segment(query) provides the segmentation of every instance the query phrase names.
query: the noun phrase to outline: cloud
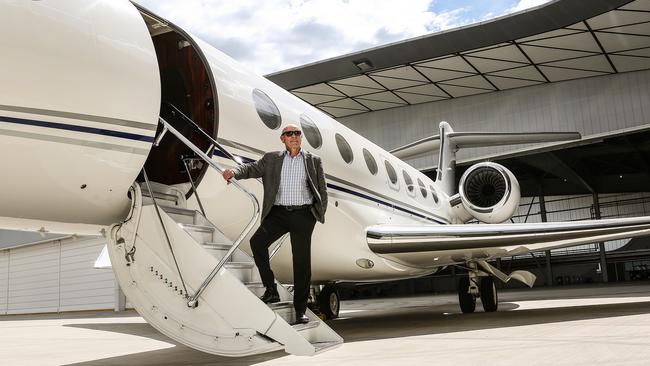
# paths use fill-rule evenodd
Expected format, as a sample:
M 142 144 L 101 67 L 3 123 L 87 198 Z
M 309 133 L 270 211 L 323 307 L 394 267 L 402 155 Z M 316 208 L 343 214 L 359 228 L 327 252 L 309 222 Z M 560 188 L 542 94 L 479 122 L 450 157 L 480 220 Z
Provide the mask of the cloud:
M 519 0 L 519 1 L 515 6 L 510 9 L 509 13 L 511 12 L 515 12 L 523 10 L 541 5 L 546 3 L 550 1 L 551 0 Z
M 196 35 L 255 71 L 262 74 L 278 71 L 372 47 L 461 26 L 481 17 L 472 15 L 469 7 L 435 12 L 431 10 L 432 0 L 411 0 L 407 2 L 388 0 L 224 0 L 217 1 L 197 0 L 135 0 L 140 4 Z M 540 3 L 544 0 L 520 0 L 512 9 L 517 9 L 531 3 Z

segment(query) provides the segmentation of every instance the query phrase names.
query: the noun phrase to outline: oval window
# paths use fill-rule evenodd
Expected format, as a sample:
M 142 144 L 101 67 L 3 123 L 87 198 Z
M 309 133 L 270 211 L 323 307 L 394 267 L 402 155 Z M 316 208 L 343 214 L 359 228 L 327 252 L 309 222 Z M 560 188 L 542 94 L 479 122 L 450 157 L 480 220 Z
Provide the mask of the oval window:
M 353 161 L 353 155 L 352 150 L 349 144 L 342 135 L 341 135 L 337 133 L 335 136 L 336 143 L 339 151 L 344 161 L 349 164 Z
M 319 130 L 315 123 L 308 116 L 304 115 L 304 114 L 300 116 L 300 124 L 304 135 L 308 142 L 313 148 L 317 149 L 322 146 L 322 138 Z
M 424 198 L 426 198 L 428 194 L 425 186 L 421 179 L 417 178 L 419 179 L 417 179 L 420 190 L 421 193 Z
M 397 184 L 397 180 L 398 180 L 396 171 L 395 170 L 391 164 L 387 161 L 385 161 L 385 166 L 389 179 L 392 184 Z
M 407 189 L 409 192 L 413 192 L 414 188 L 413 186 L 413 182 L 411 178 L 406 171 L 403 170 L 403 177 L 406 184 Z
M 376 175 L 378 171 L 378 167 L 375 159 L 372 155 L 367 149 L 363 148 L 363 153 L 366 164 L 368 168 L 372 175 Z
M 280 114 L 280 112 L 278 108 L 268 95 L 258 89 L 254 89 L 252 94 L 255 107 L 259 116 L 262 121 L 268 128 L 273 129 L 277 129 L 280 127 L 282 120 Z
M 437 195 L 436 191 L 433 186 L 430 186 L 430 190 L 435 203 L 437 204 L 439 200 Z

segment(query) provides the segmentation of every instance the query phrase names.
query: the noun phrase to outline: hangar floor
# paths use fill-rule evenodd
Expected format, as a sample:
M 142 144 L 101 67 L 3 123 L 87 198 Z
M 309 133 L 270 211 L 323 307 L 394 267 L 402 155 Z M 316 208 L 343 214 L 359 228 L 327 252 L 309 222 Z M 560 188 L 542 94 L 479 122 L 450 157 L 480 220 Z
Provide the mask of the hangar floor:
M 515 364 L 538 365 L 647 365 L 650 358 L 650 282 L 632 284 L 603 285 L 502 291 L 499 313 L 458 314 L 455 295 L 443 295 L 351 301 L 342 302 L 342 317 L 329 324 L 347 340 L 344 345 L 332 351 L 310 358 L 290 356 L 280 352 L 238 359 L 218 357 L 202 353 L 174 343 L 154 330 L 133 312 L 119 313 L 86 313 L 0 317 L 0 365 L 241 365 L 426 365 L 510 365 Z

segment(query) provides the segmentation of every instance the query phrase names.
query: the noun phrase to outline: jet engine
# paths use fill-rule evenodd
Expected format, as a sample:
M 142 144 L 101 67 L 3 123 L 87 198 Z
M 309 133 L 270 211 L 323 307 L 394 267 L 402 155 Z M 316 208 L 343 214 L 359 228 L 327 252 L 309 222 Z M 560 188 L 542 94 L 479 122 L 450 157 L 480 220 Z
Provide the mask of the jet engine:
M 507 168 L 497 163 L 483 162 L 471 166 L 461 177 L 459 185 L 459 194 L 454 196 L 460 199 L 459 203 L 469 215 L 484 223 L 500 223 L 512 217 L 520 202 L 520 188 L 517 179 Z

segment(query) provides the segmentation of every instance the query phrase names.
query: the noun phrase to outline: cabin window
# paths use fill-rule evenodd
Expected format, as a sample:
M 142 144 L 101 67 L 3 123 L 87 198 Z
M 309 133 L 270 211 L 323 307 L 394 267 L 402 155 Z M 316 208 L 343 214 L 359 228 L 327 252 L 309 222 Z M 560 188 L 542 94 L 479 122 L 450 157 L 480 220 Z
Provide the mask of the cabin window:
M 398 178 L 397 179 L 397 174 L 395 170 L 391 164 L 387 161 L 385 161 L 385 166 L 389 179 L 392 184 L 397 184 Z
M 352 150 L 349 144 L 343 136 L 337 133 L 335 136 L 336 143 L 339 151 L 344 161 L 349 164 L 352 163 L 352 162 L 354 158 Z
M 304 135 L 308 142 L 313 148 L 317 149 L 322 146 L 322 138 L 319 130 L 315 123 L 308 116 L 304 115 L 304 114 L 300 116 L 300 124 Z
M 413 192 L 414 189 L 413 182 L 410 176 L 407 172 L 403 170 L 403 176 L 408 192 Z
M 437 204 L 439 201 L 436 191 L 433 186 L 430 186 L 430 189 L 432 197 L 433 198 L 435 203 Z
M 375 159 L 373 156 L 367 149 L 363 148 L 363 153 L 366 164 L 368 168 L 372 175 L 376 175 L 378 171 L 378 167 Z
M 277 129 L 281 126 L 282 121 L 279 110 L 275 103 L 271 99 L 271 98 L 259 89 L 254 89 L 252 94 L 255 107 L 259 116 L 262 121 L 268 128 L 273 129 Z
M 428 193 L 424 184 L 420 178 L 417 179 L 421 194 L 425 198 L 427 197 Z

